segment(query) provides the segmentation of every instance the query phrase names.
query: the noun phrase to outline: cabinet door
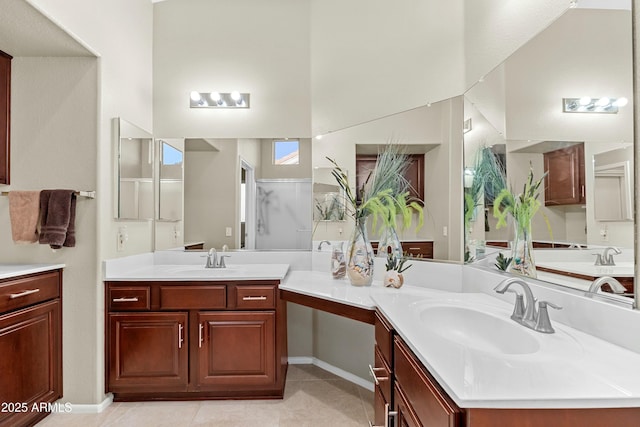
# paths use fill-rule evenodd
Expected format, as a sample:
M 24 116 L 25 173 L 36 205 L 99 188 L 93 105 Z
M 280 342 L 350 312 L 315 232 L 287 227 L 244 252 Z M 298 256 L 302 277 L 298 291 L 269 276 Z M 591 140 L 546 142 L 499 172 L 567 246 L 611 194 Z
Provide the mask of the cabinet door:
M 255 312 L 230 312 L 198 312 L 198 349 L 197 386 L 201 389 L 226 387 L 231 388 L 249 388 L 257 386 L 266 386 L 275 384 L 276 370 L 275 349 L 276 345 L 275 330 L 275 311 Z
M 4 407 L 0 414 L 0 425 L 21 425 L 28 420 L 32 421 L 45 415 L 37 412 L 31 413 L 32 405 L 37 402 L 53 402 L 62 397 L 61 303 L 59 299 L 0 316 L 0 402 L 6 405 L 21 405 L 12 407 Z
M 108 390 L 115 392 L 162 391 L 186 391 L 188 380 L 188 352 L 187 313 L 177 312 L 175 313 L 118 313 L 109 315 L 108 348 Z
M 584 191 L 584 152 L 582 143 L 567 148 L 553 151 L 544 154 L 544 166 L 545 170 L 548 174 L 545 180 L 545 206 L 579 204 L 585 202 Z

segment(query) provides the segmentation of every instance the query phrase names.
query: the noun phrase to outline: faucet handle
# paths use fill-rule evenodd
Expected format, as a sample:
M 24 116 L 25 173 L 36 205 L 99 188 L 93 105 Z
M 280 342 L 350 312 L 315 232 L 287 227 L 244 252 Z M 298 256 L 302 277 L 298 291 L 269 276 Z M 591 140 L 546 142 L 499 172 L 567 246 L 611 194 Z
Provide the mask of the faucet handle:
M 554 333 L 555 331 L 551 324 L 550 319 L 548 313 L 547 306 L 560 310 L 562 307 L 550 302 L 546 301 L 538 301 L 538 314 L 536 324 L 534 330 L 544 333 Z
M 512 315 L 511 314 L 511 319 L 512 319 L 518 322 L 522 321 L 525 311 L 524 298 L 523 294 L 514 291 L 516 294 L 516 298 Z
M 228 255 L 220 255 L 219 257 L 218 268 L 226 268 L 226 265 L 224 259 L 232 256 Z
M 603 265 L 603 261 L 602 256 L 600 253 L 594 253 L 592 254 L 596 256 L 596 259 L 594 265 L 598 266 Z

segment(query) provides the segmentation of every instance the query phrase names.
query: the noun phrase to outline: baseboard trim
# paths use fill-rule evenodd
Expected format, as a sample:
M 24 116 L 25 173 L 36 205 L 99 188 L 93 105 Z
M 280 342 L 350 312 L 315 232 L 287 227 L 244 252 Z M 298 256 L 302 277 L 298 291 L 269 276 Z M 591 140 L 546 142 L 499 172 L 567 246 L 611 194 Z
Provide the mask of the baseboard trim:
M 366 380 L 360 377 L 342 369 L 314 357 L 289 357 L 288 361 L 291 364 L 312 364 L 319 367 L 359 386 L 371 391 L 374 391 L 374 383 Z
M 71 409 L 69 412 L 73 414 L 87 414 L 100 413 L 104 411 L 113 401 L 113 395 L 109 392 L 101 403 L 95 404 L 75 404 L 71 403 Z M 61 400 L 57 403 L 64 404 Z

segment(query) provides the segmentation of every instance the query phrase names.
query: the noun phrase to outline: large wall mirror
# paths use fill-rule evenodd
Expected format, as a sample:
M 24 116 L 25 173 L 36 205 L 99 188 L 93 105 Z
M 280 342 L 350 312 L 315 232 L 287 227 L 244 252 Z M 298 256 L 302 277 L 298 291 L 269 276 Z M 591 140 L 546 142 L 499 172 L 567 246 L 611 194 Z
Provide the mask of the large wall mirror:
M 115 164 L 116 171 L 115 200 L 115 218 L 119 219 L 154 220 L 154 165 L 155 161 L 154 142 L 151 133 L 121 118 L 114 118 L 112 122 L 115 155 L 117 160 Z
M 185 138 L 184 143 L 184 242 L 203 242 L 203 249 L 214 248 L 273 250 L 311 250 L 313 201 L 312 184 L 311 140 L 307 138 L 257 138 L 253 139 L 217 138 Z M 297 147 L 282 156 L 279 146 Z M 294 141 L 298 144 L 288 144 Z
M 548 195 L 540 194 L 543 206 L 532 222 L 532 235 L 539 248 L 553 246 L 551 251 L 565 251 L 567 258 L 566 270 L 587 277 L 600 275 L 592 269 L 595 258 L 590 253 L 611 245 L 623 250 L 617 257 L 618 271 L 607 270 L 607 274 L 633 278 L 634 226 L 632 219 L 633 187 L 633 115 L 631 11 L 627 9 L 587 8 L 579 5 L 570 9 L 465 93 L 464 108 L 465 129 L 464 142 L 465 191 L 469 192 L 483 150 L 489 150 L 504 164 L 507 185 L 520 192 L 531 166 L 536 177 L 541 177 L 547 168 L 552 176 L 554 158 L 574 159 L 565 165 L 563 175 L 575 170 L 577 178 L 565 180 L 565 189 L 576 195 L 573 200 L 550 205 L 553 178 L 545 179 Z M 497 229 L 490 198 L 486 192 L 465 220 L 468 260 L 477 260 L 494 247 L 507 246 L 513 238 L 512 226 Z M 542 267 L 551 262 L 548 249 L 535 249 L 536 264 Z M 596 112 L 603 98 L 628 100 L 628 105 L 615 105 Z M 573 286 L 555 275 L 542 272 L 540 279 Z M 574 104 L 568 105 L 564 98 L 575 98 Z M 555 261 L 566 256 L 555 252 Z M 565 269 L 557 264 L 550 271 Z

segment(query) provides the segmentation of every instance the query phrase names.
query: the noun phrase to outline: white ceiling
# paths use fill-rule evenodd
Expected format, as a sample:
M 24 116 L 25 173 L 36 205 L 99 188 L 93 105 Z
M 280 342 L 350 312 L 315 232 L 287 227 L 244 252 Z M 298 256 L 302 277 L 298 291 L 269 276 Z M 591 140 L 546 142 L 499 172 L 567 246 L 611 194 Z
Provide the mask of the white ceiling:
M 5 52 L 15 57 L 36 57 L 61 56 L 65 57 L 84 56 L 95 56 L 67 33 L 45 16 L 23 0 L 1 0 L 0 5 L 0 50 Z

